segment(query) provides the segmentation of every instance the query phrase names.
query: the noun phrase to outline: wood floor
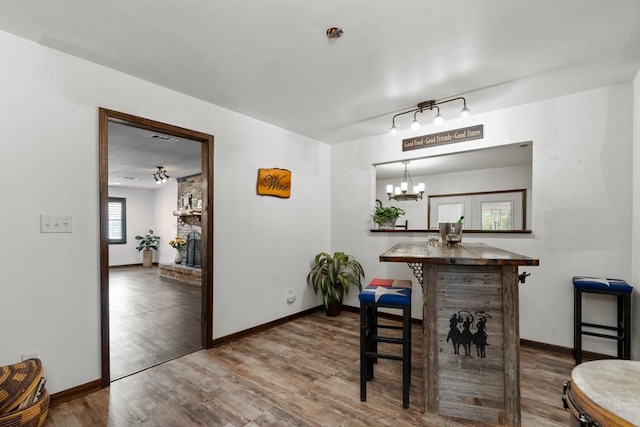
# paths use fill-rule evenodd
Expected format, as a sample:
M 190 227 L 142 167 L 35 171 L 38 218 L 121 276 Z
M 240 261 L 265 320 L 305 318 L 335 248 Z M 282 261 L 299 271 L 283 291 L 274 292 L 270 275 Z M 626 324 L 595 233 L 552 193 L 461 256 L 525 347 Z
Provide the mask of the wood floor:
M 367 402 L 359 401 L 359 338 L 358 315 L 345 311 L 337 318 L 329 318 L 321 311 L 251 336 L 212 349 L 195 352 L 114 382 L 111 387 L 51 408 L 45 426 L 188 426 L 197 425 L 230 427 L 237 426 L 423 426 L 421 416 L 424 409 L 421 357 L 421 327 L 413 326 L 412 378 L 409 410 L 402 410 L 401 362 L 381 359 L 375 369 L 375 378 L 367 388 Z M 548 353 L 523 346 L 521 350 L 521 378 L 523 427 L 569 426 L 569 414 L 561 408 L 562 382 L 569 377 L 574 364 L 571 356 Z M 476 423 L 450 425 L 483 426 Z
M 110 327 L 110 363 L 112 381 L 200 349 L 200 307 L 201 291 L 200 287 L 168 279 L 159 278 L 158 267 L 131 266 L 111 268 L 109 273 Z

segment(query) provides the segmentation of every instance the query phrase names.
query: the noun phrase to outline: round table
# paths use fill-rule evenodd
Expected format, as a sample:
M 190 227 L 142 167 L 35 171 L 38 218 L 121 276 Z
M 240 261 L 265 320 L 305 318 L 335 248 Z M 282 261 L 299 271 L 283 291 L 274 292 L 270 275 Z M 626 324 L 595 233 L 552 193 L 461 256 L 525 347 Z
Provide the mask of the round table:
M 570 381 L 565 383 L 565 392 L 563 398 L 566 408 L 572 412 L 572 425 L 612 427 L 625 426 L 640 426 L 640 362 L 625 360 L 599 360 L 580 364 L 572 370 Z

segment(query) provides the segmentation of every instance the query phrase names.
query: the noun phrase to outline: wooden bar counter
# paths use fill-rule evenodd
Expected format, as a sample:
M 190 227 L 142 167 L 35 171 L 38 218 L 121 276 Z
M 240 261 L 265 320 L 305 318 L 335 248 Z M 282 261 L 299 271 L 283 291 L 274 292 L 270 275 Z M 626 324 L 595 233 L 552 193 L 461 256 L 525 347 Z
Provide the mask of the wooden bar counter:
M 456 246 L 443 245 L 431 246 L 425 243 L 399 243 L 380 256 L 380 262 L 407 262 L 423 287 L 423 316 L 424 336 L 423 345 L 425 385 L 425 408 L 424 421 L 429 425 L 452 425 L 455 418 L 497 425 L 521 426 L 519 369 L 520 371 L 519 351 L 518 266 L 538 266 L 538 260 L 482 244 L 460 244 Z

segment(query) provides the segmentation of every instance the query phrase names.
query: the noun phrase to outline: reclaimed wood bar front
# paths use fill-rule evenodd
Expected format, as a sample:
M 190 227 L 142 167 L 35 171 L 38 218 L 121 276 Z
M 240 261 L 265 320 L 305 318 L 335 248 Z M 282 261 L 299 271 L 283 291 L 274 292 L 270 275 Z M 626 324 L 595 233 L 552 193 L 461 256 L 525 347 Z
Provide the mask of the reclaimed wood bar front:
M 521 418 L 519 373 L 520 369 L 519 352 L 518 266 L 538 266 L 538 260 L 482 244 L 467 244 L 430 246 L 426 243 L 399 243 L 380 256 L 380 262 L 407 262 L 423 287 L 423 323 L 424 331 L 423 350 L 424 360 L 425 408 L 424 421 L 436 425 L 448 425 L 451 417 L 498 425 L 521 426 Z

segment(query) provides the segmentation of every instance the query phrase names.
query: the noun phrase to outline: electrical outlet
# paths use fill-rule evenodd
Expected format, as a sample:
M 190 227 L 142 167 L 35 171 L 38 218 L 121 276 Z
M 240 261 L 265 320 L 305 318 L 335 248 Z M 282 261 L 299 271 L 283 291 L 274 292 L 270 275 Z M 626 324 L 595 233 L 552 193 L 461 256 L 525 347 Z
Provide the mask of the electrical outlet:
M 291 304 L 291 303 L 295 302 L 296 298 L 296 296 L 293 290 L 288 290 L 287 295 L 287 303 Z
M 46 215 L 42 214 L 40 217 L 40 233 L 73 233 L 73 217 L 70 215 Z

